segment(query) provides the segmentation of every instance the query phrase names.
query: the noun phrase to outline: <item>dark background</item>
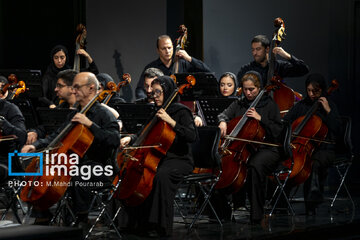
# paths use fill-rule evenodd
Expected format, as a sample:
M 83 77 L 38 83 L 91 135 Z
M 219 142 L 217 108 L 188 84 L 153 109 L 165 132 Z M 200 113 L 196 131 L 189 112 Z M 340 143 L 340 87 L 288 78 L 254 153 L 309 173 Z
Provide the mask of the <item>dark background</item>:
M 174 39 L 178 36 L 177 30 L 179 25 L 184 23 L 188 27 L 189 43 L 186 49 L 190 55 L 205 61 L 218 77 L 222 72 L 229 71 L 236 73 L 242 65 L 252 60 L 250 49 L 250 41 L 254 35 L 264 34 L 270 37 L 273 31 L 273 20 L 279 16 L 284 19 L 287 36 L 282 46 L 285 50 L 303 60 L 308 64 L 312 72 L 320 72 L 330 81 L 335 78 L 340 82 L 340 89 L 331 97 L 337 104 L 342 115 L 350 115 L 353 120 L 353 141 L 356 153 L 360 152 L 358 136 L 360 116 L 359 110 L 360 96 L 357 92 L 360 88 L 360 0 L 308 0 L 296 1 L 274 0 L 270 1 L 230 0 L 183 0 L 125 1 L 109 0 L 105 1 L 87 0 L 64 0 L 60 1 L 30 0 L 0 0 L 0 69 L 12 68 L 23 69 L 40 69 L 43 73 L 50 61 L 49 53 L 52 47 L 58 44 L 64 44 L 69 50 L 70 60 L 72 64 L 74 50 L 77 24 L 82 23 L 86 25 L 88 33 L 87 42 L 87 50 L 95 60 L 101 72 L 107 72 L 117 81 L 124 72 L 132 74 L 132 84 L 122 90 L 123 97 L 129 101 L 133 99 L 133 92 L 141 72 L 146 64 L 157 58 L 155 44 L 157 35 L 168 34 Z M 284 80 L 296 90 L 303 93 L 305 77 Z

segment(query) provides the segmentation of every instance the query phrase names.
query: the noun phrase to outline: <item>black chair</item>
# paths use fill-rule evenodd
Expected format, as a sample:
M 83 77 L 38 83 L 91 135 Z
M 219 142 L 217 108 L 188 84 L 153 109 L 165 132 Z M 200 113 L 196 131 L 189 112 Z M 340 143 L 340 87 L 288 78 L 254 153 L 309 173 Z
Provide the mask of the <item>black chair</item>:
M 180 185 L 183 186 L 187 186 L 188 191 L 184 196 L 178 192 L 177 196 L 175 199 L 175 205 L 179 211 L 186 225 L 189 223 L 188 230 L 189 232 L 197 221 L 198 221 L 206 206 L 208 205 L 222 228 L 222 223 L 210 201 L 215 186 L 219 180 L 222 173 L 221 164 L 221 158 L 218 151 L 220 138 L 220 129 L 217 127 L 209 126 L 198 128 L 199 138 L 192 146 L 192 150 L 195 168 L 209 169 L 209 171 L 205 173 L 193 173 L 186 176 Z M 185 204 L 190 202 L 192 206 L 190 208 L 195 209 L 195 215 L 189 214 L 189 205 Z M 190 225 L 188 219 L 192 219 Z M 199 189 L 194 192 L 195 189 Z
M 272 216 L 281 196 L 283 196 L 287 204 L 287 206 L 293 216 L 296 214 L 293 208 L 285 191 L 285 188 L 288 181 L 293 168 L 294 163 L 291 144 L 292 130 L 291 125 L 287 123 L 284 123 L 284 127 L 282 135 L 283 139 L 283 158 L 291 158 L 291 166 L 287 167 L 280 163 L 277 169 L 271 174 L 276 184 L 276 188 L 272 196 L 267 205 L 267 209 L 271 209 L 269 214 L 270 218 Z
M 330 207 L 333 208 L 335 202 L 342 187 L 343 187 L 354 208 L 356 207 L 350 193 L 346 185 L 345 180 L 354 158 L 354 153 L 352 152 L 353 148 L 351 139 L 351 135 L 352 121 L 350 117 L 346 116 L 341 117 L 343 129 L 342 135 L 337 138 L 336 146 L 335 151 L 336 156 L 335 161 L 332 166 L 335 167 L 340 178 L 340 183 L 338 187 L 334 196 L 332 197 Z

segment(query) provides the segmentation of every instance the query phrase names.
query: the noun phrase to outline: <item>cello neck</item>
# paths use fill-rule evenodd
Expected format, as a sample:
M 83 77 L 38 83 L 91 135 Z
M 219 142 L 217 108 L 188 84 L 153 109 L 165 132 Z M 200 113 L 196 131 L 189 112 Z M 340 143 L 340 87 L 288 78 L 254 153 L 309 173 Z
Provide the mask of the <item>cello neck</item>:
M 75 52 L 74 61 L 73 70 L 77 72 L 80 72 L 80 55 L 77 54 L 77 52 L 80 48 L 80 44 L 78 43 L 76 43 L 76 47 Z

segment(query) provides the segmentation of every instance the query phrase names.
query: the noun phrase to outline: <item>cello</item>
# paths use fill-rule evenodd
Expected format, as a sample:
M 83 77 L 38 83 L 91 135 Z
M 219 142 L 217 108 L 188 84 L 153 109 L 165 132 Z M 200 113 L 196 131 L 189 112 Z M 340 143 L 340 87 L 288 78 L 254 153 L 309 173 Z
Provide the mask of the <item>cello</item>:
M 271 81 L 271 84 L 275 85 L 276 89 L 272 93 L 274 101 L 276 102 L 279 107 L 280 113 L 282 117 L 285 115 L 294 104 L 296 102 L 301 100 L 302 96 L 300 93 L 296 92 L 292 89 L 282 82 L 282 80 L 275 72 L 275 62 L 276 58 L 273 52 L 274 47 L 278 47 L 282 40 L 284 40 L 285 30 L 285 25 L 283 20 L 279 17 L 274 20 L 274 25 L 275 29 L 271 43 L 270 51 L 269 64 L 269 68 L 267 76 L 268 82 Z
M 332 142 L 328 142 L 323 140 L 327 137 L 328 130 L 327 126 L 323 123 L 321 118 L 315 114 L 321 103 L 317 100 L 308 111 L 305 115 L 298 118 L 292 123 L 292 131 L 293 131 L 291 143 L 294 147 L 292 149 L 293 160 L 294 164 L 292 168 L 292 171 L 289 177 L 290 184 L 294 185 L 298 185 L 306 181 L 306 179 L 310 176 L 312 165 L 311 156 L 315 148 L 319 143 L 323 142 L 333 144 Z M 333 80 L 327 92 L 328 97 L 334 90 L 336 90 L 339 85 L 337 81 Z M 292 159 L 288 158 L 290 159 L 285 160 L 283 164 L 290 169 L 292 164 Z M 280 175 L 280 179 L 285 179 L 286 175 Z
M 69 173 L 69 169 L 72 165 L 71 161 L 67 160 L 65 161 L 61 155 L 69 156 L 71 153 L 75 153 L 81 158 L 83 157 L 92 144 L 94 137 L 90 130 L 82 124 L 70 122 L 65 127 L 58 136 L 56 136 L 44 151 L 49 151 L 49 156 L 54 157 L 55 163 L 63 167 L 61 173 L 55 171 L 55 174 L 44 174 L 49 167 L 54 164 L 53 161 L 44 161 L 41 170 L 40 167 L 40 159 L 36 157 L 32 159 L 31 163 L 27 166 L 26 171 L 28 173 L 36 173 L 43 172 L 43 175 L 37 176 L 26 176 L 25 179 L 26 183 L 21 192 L 20 197 L 22 201 L 30 203 L 36 208 L 42 210 L 46 210 L 54 204 L 58 202 L 64 194 L 72 177 L 68 174 L 62 174 L 65 172 Z M 99 100 L 101 100 L 109 94 L 106 90 L 94 96 L 80 112 L 80 113 L 84 114 Z M 35 186 L 34 182 L 38 183 Z
M 222 158 L 221 159 L 223 172 L 215 188 L 219 189 L 226 188 L 232 193 L 237 192 L 245 183 L 247 172 L 246 164 L 250 156 L 250 152 L 248 148 L 248 142 L 261 143 L 265 136 L 265 130 L 256 119 L 247 117 L 246 114 L 251 108 L 255 108 L 265 93 L 268 92 L 274 88 L 271 84 L 260 91 L 258 95 L 250 105 L 243 116 L 239 116 L 233 119 L 228 123 L 227 130 L 227 135 L 220 146 Z
M 118 165 L 120 168 L 120 176 L 122 176 L 122 180 L 118 190 L 115 194 L 115 197 L 123 201 L 127 206 L 136 206 L 142 203 L 148 196 L 152 190 L 153 180 L 160 160 L 164 157 L 174 141 L 176 135 L 171 126 L 170 125 L 154 116 L 150 122 L 143 128 L 139 136 L 131 147 L 124 148 L 123 151 L 118 154 L 117 159 Z M 163 109 L 166 110 L 177 96 L 178 94 L 182 94 L 185 88 L 189 88 L 195 85 L 195 78 L 191 75 L 187 77 L 188 83 L 182 85 L 172 93 L 168 99 L 163 104 Z M 117 178 L 113 181 L 116 182 Z

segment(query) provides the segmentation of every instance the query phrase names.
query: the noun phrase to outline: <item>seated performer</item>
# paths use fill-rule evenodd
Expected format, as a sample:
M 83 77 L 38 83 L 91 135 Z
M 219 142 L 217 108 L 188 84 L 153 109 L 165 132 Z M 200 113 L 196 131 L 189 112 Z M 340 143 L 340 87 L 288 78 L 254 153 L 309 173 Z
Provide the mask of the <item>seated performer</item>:
M 169 124 L 176 135 L 175 139 L 166 154 L 159 162 L 155 176 L 153 180 L 153 186 L 150 194 L 140 206 L 132 207 L 126 207 L 126 211 L 129 220 L 127 226 L 136 229 L 137 233 L 144 233 L 150 236 L 160 237 L 170 235 L 172 231 L 174 214 L 173 203 L 178 186 L 183 176 L 190 173 L 193 169 L 193 162 L 191 152 L 191 143 L 196 140 L 197 134 L 191 111 L 182 104 L 172 102 L 165 112 L 163 105 L 176 88 L 174 81 L 170 77 L 162 76 L 152 81 L 152 92 L 156 106 L 160 108 L 156 114 L 159 119 Z M 121 139 L 121 146 L 123 147 L 129 144 L 131 140 L 134 141 L 131 137 L 125 137 Z
M 144 76 L 144 83 L 143 88 L 146 94 L 146 96 L 145 98 L 141 98 L 136 100 L 136 103 L 154 103 L 154 100 L 151 94 L 152 94 L 152 89 L 151 85 L 152 81 L 158 77 L 162 76 L 164 75 L 162 71 L 160 69 L 154 68 L 149 68 L 145 70 L 143 74 Z
M 219 79 L 219 91 L 221 96 L 226 97 L 231 97 L 236 96 L 237 92 L 237 88 L 238 84 L 236 76 L 232 73 L 230 72 L 226 72 L 222 74 Z
M 8 154 L 20 149 L 25 143 L 26 139 L 26 135 L 25 120 L 21 112 L 18 107 L 14 104 L 7 101 L 3 99 L 0 99 L 0 169 L 0 181 L 2 181 L 6 178 L 8 173 L 7 169 L 8 165 Z M 17 138 L 13 140 L 1 141 L 2 138 L 10 135 L 15 135 Z M 21 166 L 11 166 L 14 171 L 20 170 Z M 18 163 L 17 161 L 14 163 Z
M 317 102 L 320 102 L 320 106 L 315 113 L 316 116 L 320 117 L 322 121 L 328 128 L 328 133 L 325 140 L 334 141 L 339 134 L 341 134 L 342 128 L 342 124 L 336 105 L 330 100 L 326 98 L 326 82 L 323 76 L 320 74 L 314 73 L 316 74 L 310 74 L 307 78 L 305 84 L 307 94 L 306 98 L 297 103 L 283 118 L 284 121 L 291 123 L 300 117 L 306 115 L 307 111 Z M 314 151 L 311 156 L 312 166 L 311 174 L 305 182 L 303 186 L 306 213 L 309 215 L 315 215 L 317 206 L 323 201 L 324 184 L 326 179 L 328 167 L 332 164 L 335 159 L 335 146 L 332 144 L 321 143 Z
M 100 103 L 96 102 L 85 114 L 75 112 L 70 114 L 67 121 L 55 132 L 44 139 L 39 140 L 30 145 L 26 145 L 22 148 L 22 152 L 33 152 L 39 149 L 46 147 L 70 122 L 78 123 L 83 125 L 88 128 L 94 137 L 94 139 L 90 147 L 86 152 L 83 158 L 80 159 L 80 166 L 87 166 L 104 168 L 104 166 L 112 165 L 115 174 L 115 167 L 113 156 L 113 152 L 118 148 L 120 140 L 119 133 L 119 128 L 115 117 L 107 108 L 103 107 Z M 94 97 L 97 93 L 99 87 L 99 83 L 94 74 L 87 72 L 83 72 L 76 75 L 72 87 L 73 92 L 79 105 L 79 110 L 84 108 Z M 69 190 L 73 198 L 73 208 L 78 217 L 77 222 L 78 225 L 86 224 L 88 220 L 88 213 L 91 201 L 90 190 L 87 184 L 81 185 L 72 184 Z M 106 182 L 110 180 L 103 174 L 99 176 L 92 175 L 88 181 L 97 181 Z M 80 176 L 73 176 L 71 179 L 72 182 L 85 182 Z
M 269 142 L 278 142 L 281 134 L 282 128 L 281 118 L 279 112 L 278 107 L 271 97 L 266 94 L 263 95 L 256 107 L 248 109 L 253 101 L 256 99 L 261 89 L 261 78 L 260 74 L 254 71 L 249 71 L 242 77 L 241 82 L 242 90 L 245 96 L 243 99 L 236 100 L 226 109 L 222 113 L 218 115 L 219 127 L 221 130 L 221 135 L 225 137 L 227 129 L 227 123 L 234 118 L 241 115 L 256 119 L 265 131 L 265 136 L 264 141 Z M 260 145 L 257 150 L 252 152 L 250 158 L 246 164 L 247 170 L 247 179 L 248 195 L 250 203 L 250 218 L 251 224 L 259 224 L 263 218 L 265 201 L 265 191 L 266 179 L 278 165 L 280 161 L 280 157 L 279 148 L 265 145 Z
M 157 53 L 159 54 L 159 58 L 145 66 L 137 85 L 136 90 L 136 99 L 145 98 L 146 96 L 143 88 L 144 82 L 144 73 L 146 69 L 151 68 L 157 68 L 161 70 L 163 74 L 169 76 L 174 73 L 174 57 L 179 57 L 179 68 L 178 73 L 195 72 L 210 72 L 209 67 L 201 61 L 195 58 L 190 56 L 185 50 L 179 50 L 176 54 L 176 56 L 173 56 L 174 53 L 173 44 L 169 36 L 167 35 L 162 35 L 158 37 L 156 44 L 157 48 Z

